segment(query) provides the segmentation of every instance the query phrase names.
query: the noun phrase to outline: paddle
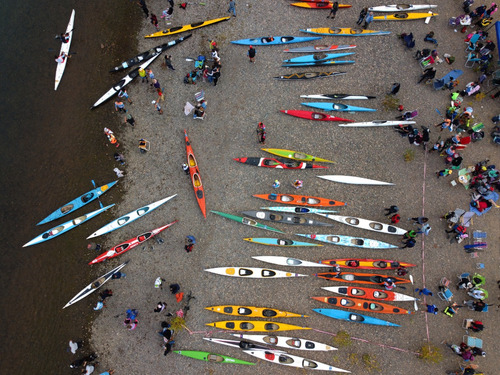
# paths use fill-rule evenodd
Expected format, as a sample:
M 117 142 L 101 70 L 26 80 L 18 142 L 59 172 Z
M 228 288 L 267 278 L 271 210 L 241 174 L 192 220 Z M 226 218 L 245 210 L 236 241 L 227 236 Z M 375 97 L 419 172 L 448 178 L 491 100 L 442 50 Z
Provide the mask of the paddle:
M 48 52 L 58 52 L 52 48 L 50 48 L 49 47 Z M 68 55 L 75 55 L 78 53 L 76 52 L 70 52 L 66 55 L 70 56 Z
M 97 199 L 99 203 L 101 208 L 103 208 L 103 206 L 102 201 L 101 203 L 99 196 Z M 91 180 L 92 183 L 95 189 L 97 187 L 94 180 Z
M 185 60 L 187 61 L 194 62 L 192 61 L 197 61 L 197 59 L 190 57 L 186 57 Z M 215 61 L 212 59 L 206 59 L 206 61 Z
M 414 300 L 414 307 L 415 311 L 418 311 L 418 307 L 417 302 L 418 301 Z M 413 286 L 414 286 L 414 282 L 413 277 L 410 273 L 409 278 L 410 279 L 412 286 Z M 413 287 L 412 287 L 413 292 L 413 296 L 415 299 L 415 291 Z

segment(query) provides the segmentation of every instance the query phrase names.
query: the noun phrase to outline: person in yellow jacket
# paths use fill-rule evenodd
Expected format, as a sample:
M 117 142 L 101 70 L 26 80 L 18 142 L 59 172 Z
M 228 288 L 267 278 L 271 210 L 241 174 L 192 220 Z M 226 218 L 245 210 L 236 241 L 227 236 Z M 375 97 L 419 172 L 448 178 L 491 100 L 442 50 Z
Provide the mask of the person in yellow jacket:
M 144 81 L 149 82 L 148 79 L 146 72 L 143 68 L 139 68 L 138 72 L 139 74 L 139 78 L 140 76 L 143 83 L 146 82 Z

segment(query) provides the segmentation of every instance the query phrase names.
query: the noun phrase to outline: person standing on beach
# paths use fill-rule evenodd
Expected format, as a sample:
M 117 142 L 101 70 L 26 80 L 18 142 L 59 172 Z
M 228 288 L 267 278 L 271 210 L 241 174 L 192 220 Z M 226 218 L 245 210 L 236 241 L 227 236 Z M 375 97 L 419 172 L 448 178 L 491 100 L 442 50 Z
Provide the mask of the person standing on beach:
M 252 45 L 250 45 L 248 50 L 247 55 L 249 58 L 250 62 L 255 63 L 256 50 L 255 49 Z
M 169 7 L 169 8 L 163 11 L 161 17 L 162 19 L 163 17 L 167 26 L 168 24 L 169 26 L 170 22 L 173 12 L 173 7 Z
M 146 80 L 146 82 L 149 82 L 146 74 L 146 72 L 142 67 L 140 68 L 139 68 L 138 72 L 142 82 L 143 84 Z
M 139 0 L 138 3 L 138 4 L 142 9 L 145 14 L 146 18 L 149 18 L 149 11 L 144 0 Z
M 385 208 L 385 215 L 388 216 L 392 214 L 398 213 L 399 212 L 399 208 L 395 205 L 393 205 L 389 207 L 391 208 Z
M 123 98 L 127 99 L 127 101 L 131 104 L 133 103 L 131 99 L 129 97 L 128 93 L 126 89 L 121 89 L 118 94 L 118 98 Z
M 365 29 L 367 29 L 369 25 L 373 20 L 373 12 L 369 12 L 365 19 L 365 23 L 363 27 Z
M 230 13 L 232 12 L 234 17 L 236 17 L 235 5 L 235 1 L 234 0 L 230 0 L 229 3 L 229 7 L 228 12 Z
M 362 9 L 359 15 L 359 16 L 357 23 L 356 21 L 357 25 L 361 25 L 366 17 L 368 12 L 368 8 L 366 7 Z
M 157 101 L 153 100 L 152 103 L 160 115 L 164 114 L 163 113 L 163 111 L 161 107 Z
M 187 175 L 191 174 L 189 172 L 189 166 L 185 163 L 183 163 L 182 166 L 182 168 L 185 174 Z
M 132 115 L 128 114 L 127 114 L 125 118 L 124 123 L 129 123 L 133 128 L 135 125 L 135 120 Z
M 216 86 L 219 78 L 220 78 L 220 70 L 218 66 L 215 66 L 212 71 L 213 79 L 214 86 Z
M 118 100 L 114 102 L 115 107 L 115 111 L 118 111 L 126 113 L 127 111 L 125 110 L 124 103 L 122 101 Z
M 170 69 L 172 70 L 176 70 L 175 69 L 172 64 L 171 60 L 172 56 L 170 55 L 165 55 L 164 60 L 165 65 Z
M 158 31 L 159 29 L 158 20 L 156 15 L 152 13 L 151 14 L 150 19 L 151 23 L 155 26 Z
M 339 5 L 337 1 L 335 1 L 332 6 L 332 10 L 331 8 L 329 15 L 328 14 L 327 18 L 335 19 L 337 11 L 338 11 L 339 7 Z

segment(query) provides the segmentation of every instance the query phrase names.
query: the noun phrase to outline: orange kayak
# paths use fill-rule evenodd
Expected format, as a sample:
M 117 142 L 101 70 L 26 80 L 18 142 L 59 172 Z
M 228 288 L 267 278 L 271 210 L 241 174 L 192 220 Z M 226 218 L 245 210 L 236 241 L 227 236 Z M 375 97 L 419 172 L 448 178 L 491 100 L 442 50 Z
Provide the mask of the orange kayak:
M 337 201 L 325 198 L 309 196 L 296 195 L 278 194 L 272 193 L 270 194 L 262 194 L 252 195 L 255 197 L 263 199 L 270 201 L 277 202 L 285 204 L 306 206 L 313 207 L 325 207 L 342 206 L 347 205 L 343 202 Z
M 348 282 L 366 284 L 372 284 L 383 285 L 387 279 L 392 279 L 396 283 L 409 283 L 410 280 L 402 278 L 378 274 L 364 273 L 338 272 L 338 273 L 325 272 L 321 273 L 315 274 L 315 276 L 328 280 L 335 281 Z
M 187 158 L 187 163 L 189 170 L 190 175 L 196 198 L 201 211 L 204 217 L 206 218 L 206 205 L 205 200 L 204 189 L 199 171 L 197 162 L 195 158 L 191 144 L 187 134 L 186 130 L 184 130 L 186 148 Z
M 323 260 L 318 263 L 332 266 L 337 265 L 342 268 L 372 269 L 387 269 L 394 270 L 400 267 L 414 267 L 417 265 L 409 263 L 383 259 L 368 259 L 350 258 L 345 259 L 335 259 Z
M 361 299 L 354 298 L 336 297 L 311 297 L 311 298 L 324 303 L 335 306 L 356 310 L 360 310 L 366 312 L 382 313 L 391 314 L 413 314 L 411 311 L 387 304 L 378 302 L 374 302 Z

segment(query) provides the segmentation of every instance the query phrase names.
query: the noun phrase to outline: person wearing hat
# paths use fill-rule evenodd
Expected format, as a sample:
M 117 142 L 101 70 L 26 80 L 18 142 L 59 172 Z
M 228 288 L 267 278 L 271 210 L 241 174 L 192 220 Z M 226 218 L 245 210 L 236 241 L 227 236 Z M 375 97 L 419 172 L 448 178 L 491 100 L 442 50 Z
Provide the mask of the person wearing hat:
M 248 56 L 251 63 L 255 63 L 256 50 L 255 49 L 252 45 L 250 45 L 248 50 L 247 55 Z
M 153 100 L 152 103 L 160 115 L 164 114 L 163 113 L 163 111 L 161 107 L 157 101 Z
M 280 183 L 279 180 L 275 180 L 273 184 L 272 185 L 273 189 L 274 187 L 275 189 L 280 187 Z
M 393 290 L 396 286 L 396 285 L 393 279 L 391 278 L 387 278 L 386 281 L 384 281 L 383 285 L 385 289 L 385 290 L 389 291 Z
M 292 185 L 297 189 L 299 189 L 303 187 L 303 181 L 301 180 L 295 180 Z

